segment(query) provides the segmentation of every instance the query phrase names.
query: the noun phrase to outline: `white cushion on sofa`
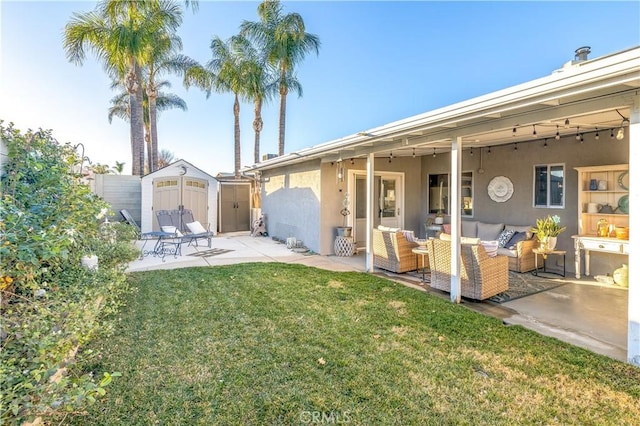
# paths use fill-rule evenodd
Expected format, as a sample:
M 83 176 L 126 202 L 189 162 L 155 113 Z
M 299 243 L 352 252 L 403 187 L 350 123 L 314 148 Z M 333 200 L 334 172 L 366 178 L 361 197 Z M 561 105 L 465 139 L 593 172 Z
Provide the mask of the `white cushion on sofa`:
M 484 241 L 491 241 L 496 240 L 504 228 L 504 224 L 501 223 L 497 224 L 486 223 L 482 222 L 478 222 L 477 237 Z

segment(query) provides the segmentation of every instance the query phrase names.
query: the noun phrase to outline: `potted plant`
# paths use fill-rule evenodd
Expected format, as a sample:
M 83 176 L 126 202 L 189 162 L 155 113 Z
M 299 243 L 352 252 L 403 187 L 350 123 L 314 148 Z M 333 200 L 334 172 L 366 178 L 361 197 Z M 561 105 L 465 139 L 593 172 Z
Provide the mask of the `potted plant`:
M 351 214 L 348 208 L 350 204 L 349 198 L 349 194 L 345 192 L 345 197 L 343 201 L 343 207 L 340 212 L 343 217 L 343 226 L 337 228 L 338 236 L 350 237 L 352 232 L 352 227 L 347 226 L 347 216 Z
M 557 236 L 566 230 L 566 227 L 560 227 L 560 217 L 556 215 L 553 216 L 549 215 L 545 218 L 538 218 L 536 221 L 536 226 L 530 229 L 535 234 L 540 242 L 540 248 L 545 251 L 550 251 L 554 250 L 557 242 Z

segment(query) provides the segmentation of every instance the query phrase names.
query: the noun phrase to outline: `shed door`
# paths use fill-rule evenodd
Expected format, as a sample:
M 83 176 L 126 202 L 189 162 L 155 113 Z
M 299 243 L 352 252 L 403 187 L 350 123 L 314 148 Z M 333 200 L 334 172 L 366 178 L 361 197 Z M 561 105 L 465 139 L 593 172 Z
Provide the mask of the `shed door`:
M 181 206 L 192 211 L 195 219 L 206 227 L 208 223 L 208 182 L 207 180 L 184 176 L 172 177 L 157 178 L 153 180 L 153 211 L 179 209 Z M 153 230 L 159 230 L 159 225 L 154 217 L 153 224 Z
M 227 232 L 246 231 L 250 230 L 250 186 L 245 184 L 222 184 L 220 187 L 220 210 L 221 232 Z

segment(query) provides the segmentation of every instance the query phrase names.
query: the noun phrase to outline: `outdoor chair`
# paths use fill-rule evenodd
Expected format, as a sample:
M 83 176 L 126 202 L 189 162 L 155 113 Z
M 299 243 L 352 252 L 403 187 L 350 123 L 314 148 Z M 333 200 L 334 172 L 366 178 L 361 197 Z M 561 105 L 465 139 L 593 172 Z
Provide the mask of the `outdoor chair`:
M 198 240 L 207 239 L 207 246 L 211 249 L 211 240 L 213 236 L 213 232 L 206 228 L 199 222 L 194 219 L 192 211 L 187 209 L 176 209 L 172 210 L 157 210 L 156 217 L 162 230 L 166 232 L 175 232 L 182 240 L 190 245 L 193 243 L 198 247 Z
M 498 255 L 490 258 L 482 244 L 461 244 L 461 296 L 477 300 L 484 300 L 508 289 L 509 281 L 508 260 L 506 256 Z M 451 242 L 438 239 L 429 239 L 426 246 L 429 253 L 429 262 L 431 270 L 431 277 L 430 286 L 450 293 L 451 279 Z
M 189 240 L 189 244 L 195 241 L 195 246 L 198 247 L 198 240 L 205 239 L 207 240 L 207 246 L 211 249 L 211 240 L 213 236 L 213 232 L 209 228 L 209 223 L 206 228 L 198 221 L 194 219 L 192 211 L 188 209 L 183 209 L 179 211 L 179 218 L 176 226 L 183 230 L 184 236 L 185 239 Z

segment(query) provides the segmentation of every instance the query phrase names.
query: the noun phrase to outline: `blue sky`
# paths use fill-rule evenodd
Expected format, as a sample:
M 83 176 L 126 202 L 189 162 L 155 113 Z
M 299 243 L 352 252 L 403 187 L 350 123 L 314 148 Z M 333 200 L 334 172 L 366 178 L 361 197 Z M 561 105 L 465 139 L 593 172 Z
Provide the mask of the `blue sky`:
M 286 153 L 329 141 L 544 76 L 573 58 L 576 47 L 591 46 L 590 59 L 640 45 L 640 2 L 483 2 L 285 1 L 284 11 L 301 13 L 309 32 L 318 35 L 322 43 L 319 56 L 310 55 L 297 71 L 304 90 L 303 97 L 288 96 Z M 131 171 L 129 125 L 116 117 L 110 125 L 106 115 L 113 94 L 100 64 L 90 55 L 82 67 L 67 62 L 62 45 L 63 28 L 73 13 L 93 10 L 95 2 L 13 1 L 0 0 L 0 118 L 22 129 L 49 128 L 60 142 L 83 143 L 90 160 L 112 166 L 117 161 L 126 161 L 125 174 Z M 198 88 L 184 89 L 178 78 L 169 78 L 174 83 L 170 90 L 187 101 L 188 111 L 168 111 L 161 114 L 158 125 L 160 149 L 166 149 L 213 175 L 233 171 L 233 98 L 229 95 L 214 94 L 208 99 Z M 199 12 L 186 11 L 179 33 L 184 43 L 183 53 L 203 63 L 210 59 L 209 43 L 215 34 L 225 39 L 236 33 L 242 20 L 257 20 L 257 2 L 200 1 Z M 277 152 L 278 104 L 277 98 L 264 108 L 261 154 Z M 241 104 L 242 165 L 253 164 L 252 104 Z

